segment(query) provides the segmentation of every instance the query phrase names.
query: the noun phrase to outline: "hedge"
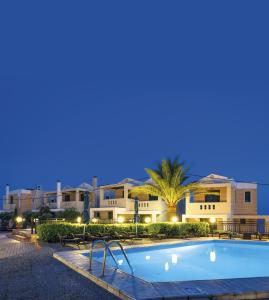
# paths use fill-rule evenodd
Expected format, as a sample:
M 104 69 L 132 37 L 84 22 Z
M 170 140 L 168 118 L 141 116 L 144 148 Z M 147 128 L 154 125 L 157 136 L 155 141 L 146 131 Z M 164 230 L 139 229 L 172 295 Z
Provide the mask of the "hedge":
M 137 224 L 138 233 L 145 231 L 149 233 L 154 234 L 165 233 L 169 237 L 178 237 L 182 238 L 193 237 L 198 237 L 207 236 L 209 232 L 209 227 L 208 223 L 200 222 L 202 223 L 164 223 L 142 224 Z M 58 234 L 62 235 L 83 233 L 84 225 L 75 224 L 69 223 L 57 223 L 53 224 L 42 224 L 37 226 L 37 233 L 39 237 L 42 241 L 51 242 L 58 242 Z M 135 224 L 90 224 L 85 226 L 85 231 L 92 234 L 97 233 L 112 233 L 116 231 L 120 234 L 121 232 L 135 233 Z

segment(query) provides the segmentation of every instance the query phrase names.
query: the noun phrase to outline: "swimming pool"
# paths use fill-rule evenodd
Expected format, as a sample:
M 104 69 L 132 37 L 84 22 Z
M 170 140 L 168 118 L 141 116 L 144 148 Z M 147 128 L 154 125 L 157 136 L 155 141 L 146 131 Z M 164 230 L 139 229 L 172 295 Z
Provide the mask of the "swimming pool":
M 218 241 L 189 242 L 183 243 L 126 249 L 127 254 L 134 271 L 133 275 L 149 282 L 161 282 L 201 280 L 263 277 L 269 276 L 269 244 L 264 242 L 226 241 Z M 118 250 L 114 250 L 113 252 L 118 262 L 120 269 L 126 273 L 131 274 L 129 267 L 122 254 Z M 94 253 L 93 259 L 102 262 L 103 258 L 103 253 L 99 251 Z M 111 257 L 108 254 L 107 263 L 108 266 L 114 267 L 115 265 Z

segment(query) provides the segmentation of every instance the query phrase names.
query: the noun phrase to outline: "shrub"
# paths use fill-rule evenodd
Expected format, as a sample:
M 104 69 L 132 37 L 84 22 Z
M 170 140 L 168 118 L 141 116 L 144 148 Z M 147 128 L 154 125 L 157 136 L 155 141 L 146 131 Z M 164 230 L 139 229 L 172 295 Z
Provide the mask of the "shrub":
M 7 226 L 8 226 L 9 220 L 13 218 L 13 213 L 6 212 L 2 212 L 1 214 L 0 212 L 0 230 L 6 230 Z
M 138 233 L 145 231 L 154 234 L 164 233 L 171 237 L 192 237 L 207 236 L 209 232 L 209 225 L 206 223 L 178 223 L 174 224 L 170 223 L 156 223 L 152 224 L 137 224 Z M 52 224 L 42 224 L 37 226 L 37 232 L 40 239 L 47 242 L 58 242 L 58 234 L 62 235 L 82 233 L 84 229 L 84 225 L 68 223 L 56 223 Z M 112 233 L 117 232 L 120 234 L 125 232 L 130 233 L 135 233 L 135 224 L 89 224 L 85 226 L 85 231 L 92 234 L 101 233 Z
M 180 238 L 188 237 L 192 237 L 207 236 L 209 232 L 209 227 L 208 223 L 202 222 L 198 223 L 155 223 L 148 225 L 148 232 L 152 234 L 165 234 L 169 237 L 182 237 Z

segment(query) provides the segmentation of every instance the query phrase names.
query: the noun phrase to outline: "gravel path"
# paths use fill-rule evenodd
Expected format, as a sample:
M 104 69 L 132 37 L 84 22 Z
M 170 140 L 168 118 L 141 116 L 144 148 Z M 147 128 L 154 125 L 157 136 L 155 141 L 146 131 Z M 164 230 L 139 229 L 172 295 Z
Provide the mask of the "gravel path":
M 62 264 L 53 258 L 52 253 L 56 250 L 51 247 L 45 246 L 41 247 L 32 243 L 19 242 L 6 238 L 5 234 L 0 233 L 0 300 L 29 300 L 33 299 L 38 300 L 50 300 L 55 299 L 59 300 L 66 299 L 95 299 L 104 300 L 109 299 L 113 300 L 118 298 L 104 290 L 92 282 Z

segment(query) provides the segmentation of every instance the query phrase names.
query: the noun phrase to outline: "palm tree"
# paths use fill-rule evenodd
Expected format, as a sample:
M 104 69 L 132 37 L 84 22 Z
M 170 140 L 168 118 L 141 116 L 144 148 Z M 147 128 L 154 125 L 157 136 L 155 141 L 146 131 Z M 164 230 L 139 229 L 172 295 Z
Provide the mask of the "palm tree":
M 148 194 L 161 197 L 166 203 L 168 207 L 168 220 L 171 220 L 172 216 L 176 216 L 176 207 L 177 203 L 185 198 L 188 193 L 195 192 L 199 190 L 199 184 L 196 182 L 185 183 L 188 178 L 187 173 L 189 168 L 185 166 L 185 162 L 179 162 L 178 157 L 173 160 L 163 159 L 158 165 L 156 170 L 147 168 L 145 169 L 149 176 L 151 180 L 142 186 L 138 186 L 132 189 L 132 193 L 137 194 Z

